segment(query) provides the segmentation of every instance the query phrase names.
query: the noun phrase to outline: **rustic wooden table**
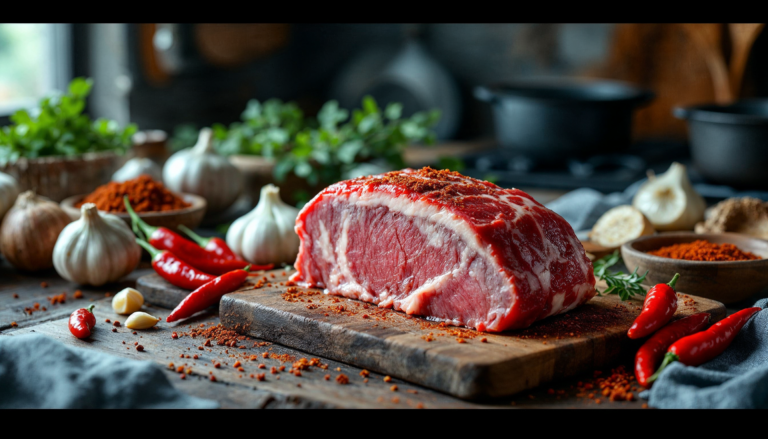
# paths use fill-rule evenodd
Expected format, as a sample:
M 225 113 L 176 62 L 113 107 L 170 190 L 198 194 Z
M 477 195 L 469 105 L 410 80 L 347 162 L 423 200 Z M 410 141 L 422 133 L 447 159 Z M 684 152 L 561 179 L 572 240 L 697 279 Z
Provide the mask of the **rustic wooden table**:
M 219 324 L 218 312 L 213 308 L 180 327 L 171 328 L 162 321 L 157 329 L 133 332 L 122 326 L 112 333 L 112 325 L 104 320 L 124 322 L 125 318 L 112 312 L 110 295 L 128 286 L 133 286 L 137 278 L 153 271 L 146 262 L 120 283 L 101 288 L 83 288 L 61 279 L 53 270 L 31 274 L 20 273 L 0 258 L 0 336 L 13 336 L 33 332 L 45 334 L 69 345 L 98 350 L 122 357 L 154 361 L 164 368 L 171 384 L 189 394 L 218 401 L 225 408 L 275 408 L 290 407 L 313 408 L 554 408 L 641 408 L 643 400 L 613 402 L 597 393 L 591 398 L 577 384 L 593 380 L 593 374 L 553 383 L 509 398 L 480 401 L 465 401 L 396 379 L 385 383 L 384 376 L 371 372 L 366 381 L 359 368 L 324 358 L 320 361 L 328 365 L 327 369 L 311 368 L 298 377 L 287 373 L 292 363 L 260 356 L 265 352 L 288 358 L 313 358 L 310 354 L 274 344 L 253 347 L 263 340 L 241 342 L 247 349 L 235 349 L 215 345 L 198 351 L 199 341 L 189 337 L 171 338 L 172 331 L 188 331 L 190 326 Z M 67 319 L 71 312 L 92 302 L 96 304 L 97 329 L 89 340 L 79 340 L 71 336 L 67 327 Z M 244 361 L 242 373 L 234 368 L 235 356 L 246 353 L 257 355 L 258 361 Z M 165 318 L 171 310 L 145 304 L 151 314 Z M 169 363 L 191 369 L 184 379 L 168 367 Z M 339 385 L 335 379 L 340 373 L 349 377 L 349 384 Z M 265 371 L 267 379 L 260 381 L 249 376 Z M 273 374 L 269 371 L 282 365 L 286 366 L 285 372 Z M 51 299 L 63 292 L 66 299 L 61 303 Z M 137 351 L 134 346 L 135 341 L 145 347 L 143 352 Z M 83 298 L 76 299 L 73 294 L 79 289 Z M 624 366 L 630 371 L 631 359 L 627 359 Z M 609 369 L 601 371 L 603 377 L 611 373 Z M 264 364 L 267 368 L 259 369 L 258 364 Z M 215 382 L 210 380 L 211 373 L 216 378 Z M 220 363 L 220 368 L 213 367 L 216 362 Z

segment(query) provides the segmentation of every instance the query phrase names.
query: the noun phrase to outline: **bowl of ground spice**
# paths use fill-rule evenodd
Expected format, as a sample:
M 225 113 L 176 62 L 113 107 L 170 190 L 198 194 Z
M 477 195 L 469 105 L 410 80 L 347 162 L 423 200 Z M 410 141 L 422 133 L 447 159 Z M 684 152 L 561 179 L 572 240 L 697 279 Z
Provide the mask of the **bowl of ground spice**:
M 687 232 L 664 233 L 642 237 L 624 244 L 621 248 L 622 257 L 628 269 L 632 271 L 636 268 L 640 274 L 647 272 L 646 285 L 669 282 L 676 272 L 681 275 L 674 288 L 679 292 L 709 298 L 726 304 L 741 301 L 767 288 L 768 280 L 768 241 L 734 233 L 700 234 Z
M 125 208 L 123 197 L 127 196 L 133 208 L 142 219 L 150 225 L 174 229 L 182 224 L 190 228 L 198 227 L 205 213 L 207 202 L 201 197 L 196 195 L 171 192 L 161 183 L 146 175 L 142 175 L 134 179 L 123 182 L 111 182 L 101 186 L 89 194 L 70 197 L 61 202 L 62 209 L 74 219 L 80 218 L 80 207 L 85 203 L 95 203 L 98 210 L 118 216 L 131 225 L 131 219 Z

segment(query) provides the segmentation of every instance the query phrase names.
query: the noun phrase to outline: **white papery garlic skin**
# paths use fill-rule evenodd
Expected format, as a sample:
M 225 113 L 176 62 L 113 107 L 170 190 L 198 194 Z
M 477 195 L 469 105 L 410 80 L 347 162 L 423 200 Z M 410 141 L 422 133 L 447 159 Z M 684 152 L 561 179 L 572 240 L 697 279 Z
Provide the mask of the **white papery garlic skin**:
M 133 271 L 138 265 L 141 254 L 141 249 L 135 240 L 134 234 L 124 221 L 114 215 L 98 211 L 94 203 L 86 203 L 81 208 L 81 218 L 65 227 L 59 236 L 53 251 L 53 264 L 58 274 L 68 280 L 81 284 L 97 286 L 116 281 Z
M 119 182 L 124 182 L 138 177 L 145 174 L 158 181 L 162 181 L 162 170 L 154 161 L 148 158 L 142 158 L 136 157 L 129 160 L 118 170 L 112 175 L 112 181 Z
M 687 174 L 685 166 L 675 161 L 665 173 L 659 176 L 649 176 L 649 180 L 640 187 L 633 200 L 633 206 L 642 212 L 648 219 L 656 230 L 664 231 L 683 230 L 692 230 L 697 222 L 703 220 L 704 213 L 706 206 L 705 200 L 693 188 Z
M 144 312 L 133 312 L 128 318 L 125 323 L 125 326 L 130 329 L 148 329 L 156 325 L 160 320 L 160 319 L 149 314 Z
M 163 168 L 163 181 L 166 187 L 172 191 L 198 195 L 206 199 L 207 205 L 207 212 L 215 214 L 221 212 L 230 206 L 236 201 L 242 190 L 242 176 L 239 170 L 225 157 L 218 155 L 213 147 L 212 141 L 213 131 L 209 128 L 202 128 L 197 144 L 192 148 L 183 150 L 176 153 L 168 159 Z
M 62 231 L 72 221 L 68 214 L 62 210 L 58 203 L 37 195 L 32 191 L 26 191 L 18 196 L 13 206 L 6 214 L 0 226 L 0 251 L 9 262 L 16 267 L 24 270 L 33 271 L 50 268 L 53 264 L 52 258 L 56 242 Z
M 0 222 L 7 212 L 13 205 L 20 191 L 17 181 L 11 176 L 4 173 L 0 172 Z
M 138 291 L 132 288 L 125 288 L 114 296 L 112 302 L 112 308 L 117 314 L 128 315 L 140 310 L 144 302 L 143 295 Z
M 300 240 L 294 229 L 299 210 L 283 202 L 279 195 L 279 187 L 269 184 L 261 188 L 259 203 L 252 211 L 233 222 L 228 231 L 226 237 L 227 244 L 234 252 L 247 261 L 259 265 L 274 263 L 293 263 L 298 255 Z

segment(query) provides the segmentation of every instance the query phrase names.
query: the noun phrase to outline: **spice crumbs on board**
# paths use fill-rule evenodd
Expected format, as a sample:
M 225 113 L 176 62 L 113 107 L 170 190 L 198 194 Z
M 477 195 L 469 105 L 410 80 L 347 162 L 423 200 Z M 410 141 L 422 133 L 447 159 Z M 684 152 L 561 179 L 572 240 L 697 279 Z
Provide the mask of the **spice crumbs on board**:
M 349 383 L 349 379 L 345 374 L 341 374 L 336 377 L 336 382 L 341 385 L 344 385 Z

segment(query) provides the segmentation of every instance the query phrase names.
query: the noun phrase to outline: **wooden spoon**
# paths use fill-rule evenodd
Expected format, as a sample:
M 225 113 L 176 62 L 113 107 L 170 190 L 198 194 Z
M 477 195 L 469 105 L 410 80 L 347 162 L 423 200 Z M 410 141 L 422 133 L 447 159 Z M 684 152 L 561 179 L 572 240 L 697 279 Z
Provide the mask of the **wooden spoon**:
M 733 97 L 727 69 L 722 51 L 723 25 L 715 23 L 714 24 L 698 23 L 683 23 L 681 25 L 701 51 L 704 56 L 707 65 L 713 82 L 715 99 L 717 103 L 728 103 L 732 101 Z
M 735 98 L 739 96 L 741 89 L 744 73 L 752 46 L 754 42 L 764 27 L 765 23 L 729 23 L 728 27 L 730 34 L 732 48 L 730 66 L 730 78 L 731 90 Z

